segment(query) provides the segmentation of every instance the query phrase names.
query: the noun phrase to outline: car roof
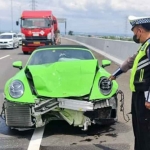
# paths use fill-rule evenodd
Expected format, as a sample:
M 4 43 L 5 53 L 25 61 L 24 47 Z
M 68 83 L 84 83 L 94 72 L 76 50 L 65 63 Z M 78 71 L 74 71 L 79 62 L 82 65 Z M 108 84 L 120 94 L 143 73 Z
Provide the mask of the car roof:
M 46 48 L 45 49 L 51 48 L 49 49 L 53 48 L 58 49 L 56 48 L 60 49 L 58 48 L 64 48 L 62 47 L 67 48 L 78 48 L 85 49 L 90 51 L 90 49 L 85 46 L 79 45 L 51 45 L 47 46 L 41 46 L 36 49 L 38 50 Z
M 11 33 L 7 32 L 9 33 L 3 33 L 0 35 L 13 35 L 17 33 Z

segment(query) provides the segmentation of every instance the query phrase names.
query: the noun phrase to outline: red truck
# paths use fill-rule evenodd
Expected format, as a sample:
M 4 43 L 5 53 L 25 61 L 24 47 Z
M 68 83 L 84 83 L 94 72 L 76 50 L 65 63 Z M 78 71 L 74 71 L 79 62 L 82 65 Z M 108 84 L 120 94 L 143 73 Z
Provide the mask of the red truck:
M 55 43 L 55 34 L 56 34 L 58 29 L 58 25 L 57 18 L 53 15 L 52 11 L 23 11 L 22 13 L 21 20 L 21 24 L 22 42 L 22 50 L 24 54 L 26 54 L 35 50 L 37 47 L 45 45 L 54 45 Z M 19 25 L 19 21 L 16 21 L 16 25 Z

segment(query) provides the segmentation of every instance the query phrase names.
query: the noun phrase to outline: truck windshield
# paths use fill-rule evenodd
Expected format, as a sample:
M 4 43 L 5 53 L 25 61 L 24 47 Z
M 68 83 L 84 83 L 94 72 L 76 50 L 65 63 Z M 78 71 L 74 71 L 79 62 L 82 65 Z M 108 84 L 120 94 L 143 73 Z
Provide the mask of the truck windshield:
M 26 19 L 22 19 L 21 26 L 24 28 L 45 28 L 50 27 L 51 24 L 50 19 L 46 18 L 29 18 L 31 19 L 27 18 Z

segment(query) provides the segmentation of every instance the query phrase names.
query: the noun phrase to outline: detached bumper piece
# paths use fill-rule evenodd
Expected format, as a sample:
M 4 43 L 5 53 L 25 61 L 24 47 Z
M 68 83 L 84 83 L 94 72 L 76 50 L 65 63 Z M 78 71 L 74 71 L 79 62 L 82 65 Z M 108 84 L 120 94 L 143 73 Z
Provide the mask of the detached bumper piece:
M 97 109 L 105 108 L 109 107 L 113 109 L 116 109 L 117 107 L 117 99 L 116 101 L 115 97 L 112 97 L 112 98 L 104 100 L 100 100 L 96 102 L 92 103 L 94 102 L 80 100 L 68 99 L 60 98 L 58 99 L 59 103 L 59 108 L 64 108 L 74 110 L 86 112 L 84 111 L 93 111 Z
M 60 98 L 58 99 L 59 103 L 59 108 L 64 108 L 74 110 L 81 111 L 85 112 L 83 111 L 93 111 L 94 107 L 93 108 L 93 103 L 91 102 L 83 101 L 79 100 L 67 99 Z
M 6 123 L 8 126 L 15 127 L 32 127 L 34 125 L 32 121 L 31 114 L 31 110 L 29 105 L 23 105 L 14 103 L 6 102 L 4 104 L 4 109 L 5 113 Z
M 112 123 L 116 121 L 117 121 L 117 98 L 115 97 L 111 97 L 110 99 L 100 100 L 96 102 L 92 103 L 94 102 L 79 100 L 68 99 L 64 99 L 62 98 L 58 99 L 59 103 L 59 108 L 61 108 L 73 110 L 81 112 L 83 112 L 83 115 L 89 118 L 94 123 L 103 124 L 107 124 Z

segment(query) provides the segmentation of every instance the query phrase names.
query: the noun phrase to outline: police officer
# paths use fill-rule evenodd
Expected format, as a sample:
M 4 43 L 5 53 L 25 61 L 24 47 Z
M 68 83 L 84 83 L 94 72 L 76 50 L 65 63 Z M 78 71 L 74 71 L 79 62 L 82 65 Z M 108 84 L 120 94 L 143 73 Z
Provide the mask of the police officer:
M 132 92 L 132 108 L 131 106 L 132 118 L 133 130 L 135 138 L 135 143 L 134 150 L 150 150 L 150 98 L 149 94 L 150 88 L 150 17 L 139 17 L 129 16 L 129 20 L 131 25 L 132 25 L 132 30 L 134 34 L 133 39 L 135 43 L 141 43 L 141 45 L 139 49 L 136 54 L 131 57 L 128 58 L 110 77 L 111 80 L 113 80 L 123 73 L 127 72 L 129 69 L 133 69 L 131 71 L 130 84 L 130 88 Z

